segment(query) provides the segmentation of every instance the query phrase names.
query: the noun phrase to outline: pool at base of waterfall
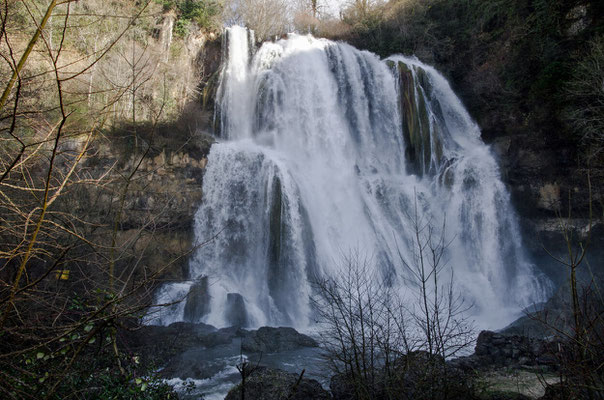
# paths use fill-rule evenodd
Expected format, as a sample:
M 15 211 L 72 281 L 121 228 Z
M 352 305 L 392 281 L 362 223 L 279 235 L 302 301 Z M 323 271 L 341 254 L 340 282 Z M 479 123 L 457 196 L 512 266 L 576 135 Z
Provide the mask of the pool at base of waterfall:
M 223 400 L 231 389 L 241 382 L 241 376 L 236 367 L 243 361 L 248 362 L 252 369 L 257 365 L 278 369 L 299 375 L 304 369 L 304 377 L 317 380 L 325 389 L 329 389 L 329 371 L 325 368 L 321 350 L 317 348 L 306 348 L 275 353 L 262 354 L 256 353 L 241 355 L 238 343 L 220 349 L 221 355 L 214 353 L 211 361 L 225 366 L 210 377 L 204 379 L 184 378 L 168 378 L 163 381 L 174 387 L 180 399 L 189 400 L 197 400 L 201 398 L 205 400 Z M 192 367 L 196 365 L 203 369 L 205 349 L 192 349 L 187 355 L 190 360 Z

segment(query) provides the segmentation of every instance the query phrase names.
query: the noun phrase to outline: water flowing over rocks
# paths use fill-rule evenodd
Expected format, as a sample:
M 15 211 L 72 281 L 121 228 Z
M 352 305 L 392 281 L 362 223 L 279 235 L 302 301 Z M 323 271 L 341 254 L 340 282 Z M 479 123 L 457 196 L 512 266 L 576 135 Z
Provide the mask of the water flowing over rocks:
M 199 321 L 219 326 L 238 325 L 248 327 L 283 325 L 305 328 L 313 317 L 310 302 L 313 278 L 336 276 L 340 271 L 337 255 L 358 248 L 373 258 L 373 274 L 403 295 L 408 289 L 404 263 L 413 264 L 414 245 L 411 237 L 414 209 L 427 221 L 446 228 L 452 239 L 446 255 L 460 290 L 477 306 L 473 309 L 481 325 L 492 327 L 512 320 L 523 307 L 544 300 L 550 289 L 548 281 L 525 256 L 516 217 L 491 150 L 480 140 L 480 131 L 440 73 L 414 58 L 394 56 L 385 61 L 342 43 L 296 35 L 254 49 L 251 35 L 244 28 L 232 27 L 225 32 L 223 69 L 217 93 L 216 122 L 222 141 L 212 146 L 204 179 L 204 199 L 194 222 L 198 240 L 218 233 L 211 246 L 200 247 L 189 262 L 189 278 L 209 276 L 209 311 Z M 166 284 L 158 291 L 156 301 L 162 304 L 186 296 L 194 285 L 189 281 Z M 176 304 L 148 323 L 165 324 L 185 320 L 184 304 Z
M 272 353 L 285 353 L 302 349 L 318 347 L 318 343 L 310 337 L 300 333 L 291 328 L 281 328 L 263 327 L 255 331 L 249 331 L 235 326 L 226 328 L 218 329 L 210 325 L 178 322 L 167 326 L 144 326 L 124 338 L 129 349 L 134 352 L 141 354 L 152 362 L 163 366 L 161 375 L 167 378 L 178 378 L 207 379 L 212 377 L 225 368 L 232 367 L 239 362 L 238 357 L 242 354 L 256 354 L 261 359 Z

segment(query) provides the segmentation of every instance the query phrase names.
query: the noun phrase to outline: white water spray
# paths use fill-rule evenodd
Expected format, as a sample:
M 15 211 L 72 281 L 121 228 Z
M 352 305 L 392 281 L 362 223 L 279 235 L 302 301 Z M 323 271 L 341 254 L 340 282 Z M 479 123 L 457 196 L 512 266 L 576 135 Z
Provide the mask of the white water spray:
M 346 44 L 294 34 L 275 43 L 266 43 L 253 55 L 249 33 L 241 27 L 227 29 L 226 57 L 217 99 L 217 116 L 223 141 L 212 147 L 204 180 L 204 198 L 195 218 L 195 233 L 199 242 L 220 232 L 214 241 L 198 250 L 190 263 L 191 279 L 207 276 L 203 299 L 210 304 L 201 312 L 187 314 L 183 303 L 163 311 L 155 323 L 166 324 L 184 319 L 221 326 L 237 323 L 248 326 L 287 325 L 305 329 L 312 319 L 310 280 L 316 276 L 336 276 L 339 256 L 353 248 L 372 257 L 376 274 L 402 293 L 407 290 L 405 269 L 400 259 L 413 263 L 413 216 L 416 203 L 424 217 L 434 222 L 437 229 L 446 220 L 446 235 L 452 240 L 447 252 L 448 263 L 454 271 L 456 285 L 475 306 L 474 311 L 479 326 L 493 328 L 509 322 L 521 308 L 545 299 L 547 284 L 525 257 L 514 212 L 491 150 L 481 141 L 479 129 L 439 72 L 413 58 L 394 56 L 383 62 L 369 52 L 359 51 Z M 158 294 L 158 302 L 166 302 L 188 290 L 192 283 L 166 284 Z

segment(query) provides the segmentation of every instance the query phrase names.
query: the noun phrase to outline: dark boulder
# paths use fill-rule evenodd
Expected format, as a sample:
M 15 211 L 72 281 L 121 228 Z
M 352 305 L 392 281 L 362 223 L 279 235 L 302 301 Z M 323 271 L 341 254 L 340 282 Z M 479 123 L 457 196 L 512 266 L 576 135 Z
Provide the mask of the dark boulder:
M 300 379 L 300 375 L 266 367 L 256 367 L 246 379 L 245 390 L 245 400 L 331 400 L 330 393 L 323 389 L 318 381 L 311 379 L 304 378 Z M 230 390 L 224 400 L 241 400 L 241 383 Z
M 505 367 L 510 368 L 533 368 L 555 370 L 558 362 L 556 355 L 558 346 L 557 342 L 527 336 L 499 333 L 488 331 L 481 331 L 478 337 L 474 354 L 449 361 L 448 364 L 466 371 Z
M 474 356 L 479 360 L 479 364 L 503 367 L 538 366 L 555 367 L 556 361 L 555 352 L 557 347 L 556 343 L 540 339 L 517 335 L 508 335 L 487 331 L 482 331 L 478 337 Z
M 473 398 L 474 392 L 474 374 L 454 366 L 445 362 L 444 358 L 439 355 L 430 354 L 425 351 L 413 351 L 394 361 L 394 373 L 384 381 L 391 387 L 391 392 L 404 394 L 403 398 L 419 399 L 438 398 L 446 398 L 452 400 L 465 400 Z
M 531 400 L 531 397 L 529 397 L 520 393 L 514 392 L 494 391 L 496 392 L 491 392 L 487 394 L 480 397 L 480 400 Z
M 236 326 L 244 327 L 248 325 L 248 320 L 247 313 L 243 296 L 238 293 L 227 293 L 226 315 L 226 319 L 231 325 Z
M 206 315 L 210 312 L 210 298 L 208 286 L 208 276 L 203 276 L 191 286 L 184 308 L 184 319 L 189 322 L 198 323 Z
M 246 336 L 242 340 L 241 346 L 243 351 L 257 353 L 269 353 L 280 352 L 297 349 L 303 347 L 318 347 L 318 343 L 310 337 L 297 332 L 294 328 L 282 327 L 277 328 L 269 327 L 261 327 L 256 331 L 252 331 Z
M 217 346 L 226 345 L 232 343 L 234 339 L 239 338 L 243 338 L 248 335 L 249 335 L 249 331 L 242 329 L 237 326 L 232 326 L 234 327 L 223 328 L 210 333 L 204 336 L 199 338 L 199 345 L 203 346 L 207 348 L 212 348 Z
M 119 341 L 134 354 L 138 354 L 143 357 L 143 361 L 150 361 L 157 364 L 163 364 L 173 356 L 189 348 L 195 347 L 199 346 L 208 335 L 212 335 L 216 330 L 214 326 L 199 323 L 197 324 L 182 322 L 178 322 L 167 326 L 142 326 L 136 329 L 120 332 Z

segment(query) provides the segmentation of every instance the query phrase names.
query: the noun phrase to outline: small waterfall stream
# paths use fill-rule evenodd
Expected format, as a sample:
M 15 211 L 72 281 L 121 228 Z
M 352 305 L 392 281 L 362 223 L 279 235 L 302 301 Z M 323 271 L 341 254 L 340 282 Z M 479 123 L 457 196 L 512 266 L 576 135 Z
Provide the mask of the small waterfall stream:
M 236 26 L 226 30 L 225 57 L 216 107 L 221 141 L 212 147 L 204 180 L 204 198 L 195 218 L 195 233 L 199 242 L 217 235 L 212 242 L 198 249 L 190 263 L 190 282 L 166 284 L 157 294 L 159 304 L 189 295 L 187 300 L 162 311 L 151 323 L 164 324 L 185 320 L 208 323 L 219 327 L 237 324 L 245 326 L 284 325 L 305 329 L 313 322 L 310 301 L 312 277 L 337 275 L 342 264 L 339 258 L 352 250 L 371 258 L 372 273 L 401 293 L 408 291 L 407 274 L 402 262 L 414 263 L 413 221 L 416 210 L 427 221 L 434 221 L 434 228 L 446 227 L 445 235 L 451 242 L 446 251 L 447 264 L 454 272 L 455 285 L 474 306 L 473 312 L 479 326 L 494 328 L 509 322 L 524 307 L 545 299 L 549 284 L 525 257 L 514 211 L 491 150 L 480 140 L 480 131 L 440 73 L 414 58 L 393 56 L 385 60 L 342 43 L 293 34 L 274 43 L 266 42 L 256 52 L 249 31 Z

